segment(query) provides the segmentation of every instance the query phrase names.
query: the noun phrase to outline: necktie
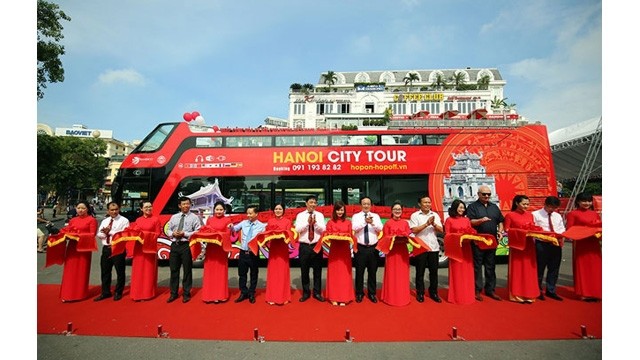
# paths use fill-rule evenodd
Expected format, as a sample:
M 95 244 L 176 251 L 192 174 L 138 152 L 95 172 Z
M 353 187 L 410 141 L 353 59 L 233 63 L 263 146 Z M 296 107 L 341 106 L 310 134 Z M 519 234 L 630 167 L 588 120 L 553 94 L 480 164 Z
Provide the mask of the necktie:
M 182 231 L 184 226 L 185 218 L 186 215 L 184 214 L 182 214 L 181 217 L 177 230 L 178 231 Z
M 368 224 L 367 222 L 364 228 L 364 243 L 365 245 L 369 245 L 369 237 Z M 364 216 L 365 218 L 365 222 L 368 215 L 366 214 Z
M 109 223 L 108 228 L 111 230 L 114 220 L 115 219 L 111 218 Z M 111 235 L 109 234 L 107 234 L 107 245 L 110 245 L 111 237 Z
M 549 231 L 554 232 L 555 232 L 554 229 L 552 221 L 552 213 L 548 213 L 548 219 Z
M 314 225 L 312 224 L 310 224 L 309 227 L 308 239 L 310 242 L 313 241 L 314 235 Z M 313 213 L 309 213 L 309 218 L 311 221 L 313 214 Z

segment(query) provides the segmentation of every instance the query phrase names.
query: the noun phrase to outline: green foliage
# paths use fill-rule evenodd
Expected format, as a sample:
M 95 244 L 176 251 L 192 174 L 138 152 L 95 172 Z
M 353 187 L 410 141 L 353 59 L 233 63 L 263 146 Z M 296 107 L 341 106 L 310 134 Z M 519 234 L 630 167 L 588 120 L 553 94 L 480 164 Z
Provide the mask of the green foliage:
M 66 53 L 64 47 L 58 43 L 64 38 L 62 33 L 63 27 L 60 22 L 62 20 L 70 21 L 72 19 L 60 10 L 58 5 L 44 0 L 38 0 L 37 13 L 37 59 L 38 63 L 37 72 L 37 100 L 42 99 L 48 82 L 54 83 L 64 81 L 64 69 L 60 57 Z
M 349 124 L 350 125 L 343 124 L 341 127 L 342 130 L 355 130 L 357 129 L 357 125 Z
M 290 89 L 295 91 L 298 90 L 298 91 L 302 89 L 302 85 L 298 83 L 294 83 L 290 85 Z
M 39 191 L 52 192 L 65 195 L 68 190 L 81 190 L 91 189 L 96 190 L 102 186 L 105 178 L 105 170 L 108 160 L 102 156 L 106 151 L 107 145 L 102 139 L 65 137 L 57 137 L 41 134 L 37 136 L 37 179 Z
M 335 84 L 338 79 L 338 78 L 337 74 L 333 71 L 327 71 L 327 73 L 326 74 L 322 74 L 322 76 L 324 83 L 328 85 L 329 89 L 328 92 L 331 92 L 331 86 Z
M 483 90 L 487 90 L 490 83 L 490 76 L 488 75 L 484 75 L 477 81 L 478 89 Z

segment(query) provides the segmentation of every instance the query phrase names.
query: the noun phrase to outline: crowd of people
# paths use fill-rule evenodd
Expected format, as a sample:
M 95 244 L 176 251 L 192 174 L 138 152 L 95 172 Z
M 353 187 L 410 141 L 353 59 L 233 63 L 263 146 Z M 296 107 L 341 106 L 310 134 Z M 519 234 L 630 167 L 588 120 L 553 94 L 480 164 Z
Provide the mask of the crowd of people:
M 171 241 L 169 260 L 170 278 L 169 304 L 180 297 L 180 274 L 182 269 L 182 303 L 190 302 L 193 279 L 192 271 L 194 255 L 200 254 L 200 244 L 206 244 L 202 284 L 202 301 L 206 303 L 222 303 L 229 300 L 228 262 L 232 234 L 237 234 L 240 249 L 237 267 L 239 296 L 234 301 L 255 303 L 259 269 L 259 248 L 269 252 L 264 300 L 271 305 L 284 305 L 292 301 L 289 251 L 297 242 L 302 289 L 300 303 L 311 299 L 339 306 L 362 302 L 365 297 L 365 271 L 367 276 L 366 296 L 371 303 L 378 303 L 376 277 L 380 252 L 384 254 L 385 262 L 380 301 L 392 306 L 403 306 L 411 303 L 410 257 L 415 267 L 415 297 L 417 302 L 425 302 L 425 293 L 434 303 L 441 303 L 438 280 L 439 245 L 437 234 L 445 235 L 446 252 L 450 253 L 447 302 L 464 305 L 484 300 L 482 294 L 496 301 L 503 300 L 496 292 L 495 249 L 503 234 L 508 234 L 510 251 L 508 267 L 508 300 L 524 304 L 546 299 L 563 300 L 556 292 L 565 232 L 580 235 L 573 243 L 573 269 L 575 293 L 584 301 L 599 301 L 602 297 L 601 221 L 589 193 L 581 193 L 576 198 L 576 208 L 566 216 L 566 227 L 559 212 L 560 200 L 554 196 L 547 197 L 542 208 L 530 211 L 529 197 L 520 193 L 513 198 L 511 211 L 503 215 L 498 206 L 491 201 L 491 189 L 483 184 L 477 191 L 478 199 L 468 205 L 457 199 L 450 205 L 445 222 L 431 208 L 431 198 L 425 194 L 417 199 L 418 210 L 403 219 L 404 204 L 396 201 L 391 207 L 391 218 L 383 224 L 379 215 L 372 211 L 372 199 L 366 196 L 360 198 L 360 210 L 349 217 L 345 203 L 336 200 L 329 221 L 316 209 L 319 200 L 312 194 L 305 199 L 306 208 L 298 213 L 294 223 L 284 216 L 286 206 L 278 202 L 272 209 L 272 216 L 264 223 L 258 220 L 257 206 L 246 207 L 246 219 L 234 224 L 226 213 L 225 203 L 219 202 L 214 205 L 214 213 L 205 223 L 191 211 L 191 200 L 187 197 L 178 198 L 179 211 L 170 218 L 166 232 Z M 119 214 L 119 203 L 107 203 L 107 216 L 99 223 L 89 212 L 90 204 L 81 200 L 75 207 L 76 214 L 50 243 L 66 248 L 64 254 L 60 297 L 63 302 L 84 300 L 88 296 L 89 272 L 96 239 L 101 243 L 101 293 L 93 301 L 100 301 L 112 297 L 116 301 L 122 299 L 125 285 L 125 253 L 131 252 L 132 260 L 130 298 L 135 301 L 151 300 L 157 296 L 157 274 L 156 240 L 163 230 L 159 218 L 154 216 L 151 202 L 141 203 L 141 216 L 132 223 Z M 328 251 L 326 285 L 323 292 L 322 276 L 323 255 Z M 112 270 L 116 269 L 116 284 L 112 293 Z M 429 271 L 429 285 L 425 287 L 425 273 Z M 39 212 L 38 221 L 46 222 Z

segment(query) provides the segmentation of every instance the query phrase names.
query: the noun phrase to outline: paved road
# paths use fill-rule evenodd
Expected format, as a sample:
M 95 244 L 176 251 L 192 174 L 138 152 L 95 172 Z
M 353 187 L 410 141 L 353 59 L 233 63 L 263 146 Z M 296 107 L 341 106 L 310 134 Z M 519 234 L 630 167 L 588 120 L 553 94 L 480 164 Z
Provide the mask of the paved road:
M 572 359 L 590 360 L 602 358 L 602 340 L 510 341 L 499 342 L 477 341 L 357 343 L 346 343 L 258 342 L 193 340 L 48 335 L 37 335 L 37 359 L 81 359 L 102 360 L 125 359 L 166 359 L 171 358 L 194 359 L 324 359 L 343 359 L 347 358 L 390 359 L 422 358 L 454 360 L 459 359 L 519 359 L 526 360 L 555 359 L 559 360 Z M 36 253 L 37 257 L 37 283 L 56 284 L 60 282 L 62 266 L 43 268 L 45 255 Z M 563 259 L 558 286 L 572 286 L 571 259 L 571 247 L 568 243 L 563 252 Z M 99 255 L 96 251 L 93 255 L 90 284 L 100 284 Z M 497 287 L 506 287 L 507 264 L 497 264 Z M 159 286 L 169 286 L 169 266 L 159 266 Z M 299 270 L 293 268 L 291 277 L 293 289 L 301 289 Z M 201 287 L 202 269 L 195 268 L 194 273 L 194 287 Z M 441 268 L 439 280 L 441 286 L 447 286 L 447 270 Z M 261 269 L 258 287 L 265 288 L 265 270 Z M 230 268 L 230 285 L 237 284 L 237 273 Z M 378 271 L 378 286 L 381 287 L 383 271 Z M 62 227 L 65 219 L 59 216 L 56 224 Z M 51 210 L 47 209 L 45 215 L 51 220 Z M 99 218 L 105 215 L 103 211 L 98 213 Z M 322 279 L 326 279 L 326 270 Z

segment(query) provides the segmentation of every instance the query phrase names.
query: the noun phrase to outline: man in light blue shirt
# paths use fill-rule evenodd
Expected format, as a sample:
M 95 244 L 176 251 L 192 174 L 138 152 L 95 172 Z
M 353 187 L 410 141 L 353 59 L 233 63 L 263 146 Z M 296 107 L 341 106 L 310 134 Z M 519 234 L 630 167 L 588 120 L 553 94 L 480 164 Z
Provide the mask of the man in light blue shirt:
M 246 208 L 247 219 L 233 226 L 233 231 L 237 232 L 242 229 L 241 248 L 238 261 L 238 269 L 240 296 L 234 301 L 237 303 L 249 299 L 250 303 L 255 303 L 255 292 L 258 280 L 259 261 L 259 257 L 255 255 L 249 250 L 248 243 L 260 233 L 265 230 L 265 224 L 257 220 L 258 215 L 256 206 L 252 205 Z M 250 269 L 250 285 L 247 289 L 247 273 Z

